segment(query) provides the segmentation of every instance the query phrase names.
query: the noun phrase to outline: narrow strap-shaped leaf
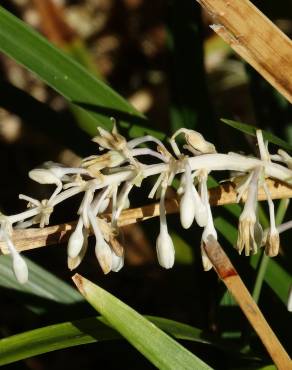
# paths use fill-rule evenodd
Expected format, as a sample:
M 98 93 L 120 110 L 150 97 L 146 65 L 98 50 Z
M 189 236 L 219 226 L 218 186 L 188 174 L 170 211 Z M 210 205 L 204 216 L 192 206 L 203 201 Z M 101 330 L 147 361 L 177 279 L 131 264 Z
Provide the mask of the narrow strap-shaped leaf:
M 15 278 L 12 268 L 12 261 L 10 256 L 2 256 L 0 258 L 0 288 L 4 289 L 8 294 L 17 293 L 16 298 L 20 301 L 24 300 L 24 304 L 29 306 L 29 309 L 38 314 L 43 314 L 46 310 L 46 306 L 50 308 L 50 304 L 58 304 L 62 305 L 79 304 L 85 302 L 82 296 L 72 287 L 67 283 L 63 281 L 42 267 L 33 262 L 27 258 L 23 257 L 28 265 L 29 271 L 29 281 L 24 285 L 20 285 Z M 22 296 L 27 298 L 25 300 Z
M 130 307 L 103 289 L 84 278 L 80 274 L 75 274 L 73 279 L 78 288 L 87 301 L 124 337 L 140 352 L 151 362 L 160 369 L 171 369 L 175 370 L 180 369 L 194 369 L 198 370 L 211 368 L 209 366 L 165 333 L 152 323 Z
M 36 74 L 51 87 L 61 94 L 71 102 L 76 104 L 84 109 L 91 115 L 98 125 L 111 126 L 110 117 L 112 116 L 118 119 L 122 122 L 131 123 L 136 119 L 143 121 L 143 115 L 138 112 L 123 98 L 103 82 L 92 75 L 88 71 L 59 49 L 50 43 L 44 38 L 30 27 L 0 6 L 0 50 L 14 59 Z
M 92 343 L 102 341 L 121 339 L 122 337 L 117 331 L 107 325 L 101 317 L 92 317 L 71 322 L 67 322 L 51 325 L 22 333 L 0 340 L 0 365 L 3 365 L 34 356 L 56 350 L 84 344 Z M 201 338 L 202 330 L 175 321 L 153 316 L 147 316 L 148 320 L 166 332 L 178 339 L 188 340 L 207 344 L 211 344 L 210 342 Z
M 222 122 L 240 131 L 250 135 L 255 136 L 256 134 L 257 127 L 231 120 L 227 119 L 221 119 Z M 261 130 L 263 134 L 264 139 L 283 148 L 287 150 L 292 151 L 292 145 L 269 132 L 264 130 Z

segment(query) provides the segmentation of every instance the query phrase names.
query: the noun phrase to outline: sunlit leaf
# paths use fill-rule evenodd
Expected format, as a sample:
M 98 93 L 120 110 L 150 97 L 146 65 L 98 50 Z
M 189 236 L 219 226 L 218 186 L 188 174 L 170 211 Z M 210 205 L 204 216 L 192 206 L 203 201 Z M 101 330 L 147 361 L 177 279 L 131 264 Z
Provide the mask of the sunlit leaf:
M 123 338 L 119 333 L 108 325 L 102 317 L 92 317 L 85 319 L 51 325 L 11 336 L 0 340 L 0 365 L 6 364 L 21 360 L 30 357 L 65 348 L 97 342 L 121 339 Z M 164 331 L 176 338 L 186 340 L 207 344 L 212 344 L 208 341 L 201 338 L 202 334 L 202 330 L 175 321 L 153 316 L 146 316 L 148 320 Z
M 114 117 L 120 121 L 125 123 L 129 126 L 138 121 L 145 122 L 143 115 L 138 112 L 123 98 L 103 82 L 92 75 L 78 63 L 71 58 L 64 52 L 53 45 L 30 27 L 7 11 L 0 6 L 0 50 L 14 59 L 36 74 L 45 82 L 71 102 L 83 109 L 94 119 L 94 125 L 88 127 L 88 132 L 92 135 L 96 133 L 96 126 L 103 125 L 107 127 L 111 127 L 110 116 Z
M 78 288 L 87 301 L 124 337 L 140 352 L 151 362 L 160 369 L 210 369 L 210 367 L 161 330 L 156 326 L 137 312 L 106 291 L 76 273 L 73 279 Z

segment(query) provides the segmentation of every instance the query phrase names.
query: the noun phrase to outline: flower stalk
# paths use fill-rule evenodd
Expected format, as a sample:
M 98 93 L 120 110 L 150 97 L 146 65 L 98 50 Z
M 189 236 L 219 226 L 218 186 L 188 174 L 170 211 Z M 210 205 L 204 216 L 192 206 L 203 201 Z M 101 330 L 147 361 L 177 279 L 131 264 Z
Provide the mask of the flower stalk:
M 275 180 L 292 184 L 292 171 L 286 156 L 282 153 L 275 155 L 269 154 L 267 145 L 263 143 L 261 132 L 257 133 L 260 150 L 260 158 L 250 157 L 234 153 L 217 153 L 214 145 L 205 140 L 201 134 L 192 130 L 181 129 L 171 137 L 170 143 L 173 150 L 173 154 L 158 140 L 149 135 L 128 141 L 120 135 L 115 126 L 111 133 L 99 127 L 99 135 L 93 139 L 99 146 L 103 153 L 85 158 L 78 168 L 70 168 L 51 162 L 29 172 L 30 177 L 41 184 L 52 184 L 56 187 L 48 199 L 38 200 L 22 195 L 21 199 L 27 201 L 29 209 L 11 216 L 1 216 L 1 240 L 21 267 L 20 261 L 11 248 L 13 228 L 22 228 L 24 233 L 31 225 L 39 224 L 41 229 L 49 224 L 50 216 L 57 205 L 80 193 L 84 193 L 78 212 L 80 217 L 68 243 L 68 264 L 71 269 L 80 264 L 87 248 L 88 234 L 93 233 L 95 240 L 95 251 L 97 259 L 104 273 L 120 270 L 124 263 L 124 247 L 120 245 L 116 238 L 125 213 L 123 209 L 129 207 L 131 199 L 131 191 L 134 186 L 142 187 L 144 179 L 153 176 L 158 177 L 148 197 L 160 196 L 159 207 L 154 211 L 160 215 L 160 231 L 156 245 L 158 261 L 165 269 L 173 266 L 175 253 L 173 243 L 168 231 L 166 219 L 166 192 L 176 176 L 181 175 L 181 185 L 179 191 L 182 195 L 180 203 L 180 215 L 182 226 L 188 229 L 195 221 L 199 226 L 204 228 L 202 234 L 202 257 L 204 268 L 208 271 L 212 266 L 203 248 L 211 240 L 217 240 L 217 233 L 214 226 L 210 203 L 214 204 L 212 196 L 208 194 L 207 183 L 209 173 L 219 171 L 237 171 L 246 179 L 243 185 L 237 189 L 231 188 L 234 196 L 233 201 L 247 197 L 246 203 L 239 221 L 239 236 L 237 247 L 240 253 L 244 249 L 246 255 L 256 252 L 263 239 L 260 226 L 257 220 L 257 205 L 259 189 L 263 188 L 264 198 L 268 200 L 270 215 L 270 231 L 266 243 L 266 253 L 271 256 L 277 255 L 279 243 L 279 235 L 274 221 L 272 195 L 265 179 L 269 177 Z M 181 150 L 174 139 L 180 134 L 184 135 L 186 143 Z M 111 220 L 104 219 L 101 215 L 111 203 Z M 140 148 L 140 144 L 153 146 Z M 148 156 L 147 164 L 141 160 Z M 144 210 L 138 218 L 146 216 Z M 135 219 L 130 209 L 131 219 Z

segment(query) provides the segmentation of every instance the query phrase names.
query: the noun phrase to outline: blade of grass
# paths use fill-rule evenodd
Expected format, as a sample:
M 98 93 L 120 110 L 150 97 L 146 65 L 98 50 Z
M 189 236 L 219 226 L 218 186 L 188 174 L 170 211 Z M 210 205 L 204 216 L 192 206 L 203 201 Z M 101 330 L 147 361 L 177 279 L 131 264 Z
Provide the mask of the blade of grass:
M 151 362 L 160 369 L 210 369 L 210 367 L 193 354 L 186 349 L 134 310 L 103 289 L 78 274 L 74 274 L 73 280 L 81 293 L 90 304 L 124 337 L 140 352 Z
M 0 288 L 4 288 L 9 290 L 12 292 L 21 293 L 18 297 L 19 301 L 22 294 L 26 294 L 40 298 L 46 301 L 66 305 L 74 304 L 84 302 L 83 297 L 74 289 L 68 284 L 27 258 L 23 257 L 28 265 L 29 273 L 29 281 L 24 285 L 20 285 L 16 280 L 11 267 L 12 264 L 10 256 L 2 256 L 0 258 Z M 45 311 L 45 307 L 35 303 L 34 301 L 26 303 L 33 312 L 40 314 Z
M 84 319 L 51 325 L 11 336 L 0 340 L 0 366 L 41 354 L 69 347 L 97 342 L 121 339 L 123 338 L 118 332 L 108 325 L 106 321 L 101 317 L 92 317 Z M 212 343 L 202 338 L 202 330 L 175 321 L 152 316 L 145 317 L 156 326 L 178 339 L 187 340 L 210 345 Z
M 227 119 L 221 119 L 220 121 L 240 131 L 253 136 L 256 136 L 256 130 L 258 129 L 257 127 L 231 120 Z M 289 151 L 292 151 L 292 145 L 269 132 L 264 130 L 262 130 L 263 135 L 264 139 Z
M 0 50 L 2 51 L 33 72 L 38 75 L 41 79 L 71 102 L 76 104 L 87 111 L 92 117 L 97 125 L 104 125 L 111 128 L 110 116 L 112 116 L 129 126 L 134 123 L 146 122 L 142 114 L 136 111 L 129 103 L 113 90 L 104 83 L 93 76 L 84 68 L 73 60 L 61 50 L 54 46 L 24 23 L 8 12 L 4 8 L 0 7 Z

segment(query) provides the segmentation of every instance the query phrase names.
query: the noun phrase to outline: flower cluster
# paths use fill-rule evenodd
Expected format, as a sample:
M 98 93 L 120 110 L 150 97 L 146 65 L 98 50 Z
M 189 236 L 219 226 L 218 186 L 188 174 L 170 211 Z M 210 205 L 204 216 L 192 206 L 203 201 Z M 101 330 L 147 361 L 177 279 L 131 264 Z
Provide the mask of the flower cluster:
M 69 239 L 68 246 L 68 266 L 72 270 L 80 264 L 88 247 L 88 237 L 91 231 L 95 238 L 95 255 L 104 273 L 121 270 L 124 263 L 124 249 L 119 240 L 118 220 L 122 210 L 130 206 L 129 195 L 133 187 L 140 187 L 144 179 L 156 174 L 157 178 L 149 194 L 149 198 L 156 197 L 160 199 L 160 230 L 156 243 L 157 257 L 160 265 L 167 269 L 173 266 L 175 258 L 175 249 L 167 227 L 165 204 L 166 189 L 171 186 L 175 176 L 180 175 L 180 184 L 177 190 L 180 197 L 180 220 L 183 228 L 188 229 L 195 221 L 203 230 L 201 240 L 202 263 L 205 270 L 212 269 L 212 264 L 205 252 L 204 245 L 217 238 L 217 233 L 214 226 L 207 187 L 208 174 L 212 171 L 230 170 L 240 174 L 237 190 L 239 202 L 246 195 L 246 201 L 239 222 L 237 248 L 240 254 L 244 249 L 245 255 L 256 253 L 258 247 L 264 245 L 266 254 L 270 256 L 277 255 L 279 248 L 279 231 L 275 224 L 274 207 L 270 192 L 265 182 L 266 176 L 292 183 L 292 161 L 290 156 L 281 149 L 276 155 L 270 155 L 267 145 L 264 143 L 261 131 L 257 130 L 257 136 L 260 158 L 251 157 L 233 153 L 222 154 L 217 152 L 214 145 L 206 141 L 200 133 L 187 129 L 180 129 L 169 140 L 169 149 L 159 140 L 149 135 L 127 141 L 114 127 L 111 133 L 98 127 L 99 135 L 92 139 L 98 145 L 100 154 L 84 158 L 78 168 L 65 167 L 57 163 L 49 162 L 29 172 L 29 177 L 40 184 L 52 184 L 56 187 L 49 199 L 37 200 L 24 195 L 18 196 L 27 202 L 27 210 L 15 215 L 0 215 L 0 238 L 6 244 L 12 258 L 15 276 L 20 283 L 25 283 L 28 278 L 27 265 L 13 244 L 12 237 L 13 228 L 26 228 L 37 224 L 41 227 L 48 225 L 55 206 L 76 194 L 83 193 L 83 197 L 77 213 L 79 217 L 76 226 Z M 270 216 L 270 227 L 267 233 L 263 233 L 257 214 L 257 196 L 259 187 L 263 187 L 267 197 Z M 107 222 L 101 215 L 111 205 L 112 218 Z M 185 144 L 181 152 L 176 140 L 178 135 L 184 136 Z M 148 156 L 147 165 L 140 160 L 143 156 Z

